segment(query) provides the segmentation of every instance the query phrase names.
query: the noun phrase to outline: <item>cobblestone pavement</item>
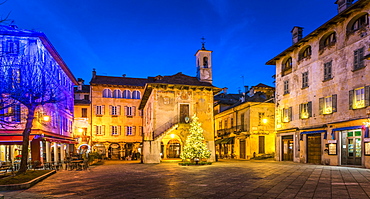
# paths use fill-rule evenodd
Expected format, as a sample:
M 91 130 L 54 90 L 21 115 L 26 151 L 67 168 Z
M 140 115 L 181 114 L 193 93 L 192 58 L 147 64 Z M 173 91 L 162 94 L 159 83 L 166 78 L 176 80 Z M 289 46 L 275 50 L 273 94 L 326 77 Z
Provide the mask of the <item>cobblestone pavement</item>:
M 6 198 L 336 198 L 370 198 L 370 169 L 345 167 L 303 164 L 288 162 L 279 162 L 264 160 L 254 161 L 222 160 L 211 165 L 201 166 L 180 166 L 176 163 L 148 164 L 141 164 L 137 162 L 123 161 L 106 161 L 104 165 L 93 167 L 86 171 L 60 171 L 27 190 L 1 192 Z

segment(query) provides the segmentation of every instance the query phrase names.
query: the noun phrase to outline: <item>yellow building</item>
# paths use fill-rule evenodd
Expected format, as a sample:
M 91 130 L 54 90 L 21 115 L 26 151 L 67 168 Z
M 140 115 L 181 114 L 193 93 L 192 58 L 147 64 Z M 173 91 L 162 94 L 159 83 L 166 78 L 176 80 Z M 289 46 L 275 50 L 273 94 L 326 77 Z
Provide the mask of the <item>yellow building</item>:
M 101 76 L 96 75 L 96 71 L 94 70 L 90 84 L 91 94 L 91 138 L 92 151 L 102 154 L 107 158 L 114 159 L 127 159 L 136 158 L 138 153 L 141 153 L 142 131 L 142 112 L 138 108 L 141 100 L 145 85 L 148 79 L 123 77 Z
M 212 154 L 208 161 L 215 161 L 213 110 L 213 95 L 221 90 L 212 85 L 212 72 L 211 51 L 206 50 L 203 45 L 202 49 L 197 51 L 196 55 L 197 71 L 197 77 L 188 76 L 180 73 L 170 76 L 158 76 L 153 78 L 149 78 L 150 81 L 146 84 L 142 101 L 139 109 L 144 111 L 144 117 L 143 124 L 144 128 L 143 149 L 143 163 L 159 163 L 162 158 L 179 158 L 186 139 L 189 134 L 188 130 L 191 116 L 196 114 L 199 119 L 198 121 L 202 123 L 203 133 L 208 148 Z
M 239 101 L 229 106 L 215 115 L 214 119 L 217 132 L 215 140 L 217 154 L 219 158 L 229 159 L 227 158 L 247 159 L 263 157 L 273 157 L 275 152 L 274 113 L 275 107 L 272 95 L 274 88 L 260 83 L 259 85 L 255 86 L 249 91 L 249 95 L 242 94 L 229 94 L 221 93 L 215 96 L 215 100 L 219 103 L 215 103 L 215 110 L 219 110 L 221 106 L 225 107 L 228 103 L 233 101 L 237 95 L 239 96 Z
M 337 165 L 359 165 L 370 168 L 370 142 L 369 131 L 370 85 L 370 74 L 369 61 L 365 59 L 370 43 L 369 24 L 370 0 L 359 0 L 352 4 L 353 0 L 338 0 L 338 14 L 303 38 L 302 27 L 294 27 L 292 31 L 293 45 L 288 48 L 270 60 L 266 64 L 276 66 L 276 121 L 277 139 L 276 144 L 277 150 L 276 159 L 280 160 L 307 163 Z

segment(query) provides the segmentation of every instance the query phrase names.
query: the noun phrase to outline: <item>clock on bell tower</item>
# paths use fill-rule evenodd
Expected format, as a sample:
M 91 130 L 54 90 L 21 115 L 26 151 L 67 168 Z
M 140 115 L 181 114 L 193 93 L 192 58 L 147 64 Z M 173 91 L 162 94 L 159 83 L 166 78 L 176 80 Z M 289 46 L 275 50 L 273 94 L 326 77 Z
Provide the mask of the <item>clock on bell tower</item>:
M 206 50 L 204 44 L 205 46 L 204 38 L 202 38 L 202 48 L 196 52 L 195 56 L 196 56 L 197 77 L 198 79 L 203 82 L 208 82 L 212 84 L 212 62 L 211 55 L 212 51 L 208 50 Z

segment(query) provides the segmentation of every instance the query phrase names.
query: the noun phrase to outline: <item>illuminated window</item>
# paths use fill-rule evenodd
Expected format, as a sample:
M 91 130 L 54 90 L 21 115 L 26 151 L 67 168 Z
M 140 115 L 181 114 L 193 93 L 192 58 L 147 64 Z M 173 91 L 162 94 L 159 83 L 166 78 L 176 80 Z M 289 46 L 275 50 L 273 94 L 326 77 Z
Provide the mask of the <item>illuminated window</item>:
M 332 79 L 332 61 L 325 63 L 324 66 L 324 81 L 327 80 Z
M 122 95 L 120 90 L 116 89 L 113 91 L 113 98 L 122 98 Z
M 140 91 L 134 90 L 136 91 L 133 91 L 132 95 L 132 99 L 140 99 L 141 97 Z
M 364 66 L 364 49 L 363 47 L 354 51 L 354 70 L 355 70 L 359 69 L 364 68 L 365 64 Z
M 283 108 L 282 111 L 282 122 L 284 122 L 284 123 L 292 121 L 292 107 L 288 107 L 290 108 Z
M 302 88 L 307 88 L 308 86 L 308 71 L 307 71 L 303 73 L 302 74 Z
M 111 98 L 112 96 L 112 91 L 109 89 L 104 89 L 103 92 L 103 98 Z
M 265 116 L 265 113 L 264 112 L 260 112 L 258 113 L 259 121 L 259 125 L 263 125 L 264 124 L 263 120 Z
M 123 98 L 127 99 L 131 99 L 131 91 L 129 90 L 124 90 L 123 93 Z
M 120 133 L 120 126 L 111 126 L 111 135 L 119 135 Z
M 300 117 L 300 119 L 307 119 L 312 116 L 312 102 L 307 102 L 309 103 L 304 103 L 299 105 L 300 113 L 299 111 Z
M 86 118 L 87 116 L 87 108 L 82 108 L 81 111 L 81 117 Z
M 284 81 L 284 95 L 287 94 L 289 94 L 289 80 L 285 80 L 287 81 Z
M 321 98 L 319 98 L 319 110 L 321 115 L 331 114 L 337 111 L 337 96 L 336 94 L 334 95 L 328 96 Z
M 353 104 L 353 108 L 356 109 L 365 107 L 365 88 L 363 87 L 359 88 L 358 88 L 354 90 Z

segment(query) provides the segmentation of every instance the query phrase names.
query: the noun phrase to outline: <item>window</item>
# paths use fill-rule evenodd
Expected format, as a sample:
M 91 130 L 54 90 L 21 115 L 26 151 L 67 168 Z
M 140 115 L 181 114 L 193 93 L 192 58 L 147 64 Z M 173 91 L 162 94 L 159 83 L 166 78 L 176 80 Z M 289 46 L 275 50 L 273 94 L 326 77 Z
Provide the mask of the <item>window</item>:
M 106 106 L 102 105 L 100 106 L 96 106 L 95 109 L 95 114 L 98 115 L 104 115 L 104 107 Z
M 143 126 L 139 126 L 139 135 L 142 136 L 143 134 Z
M 224 124 L 224 128 L 227 129 L 228 127 L 228 119 L 225 119 Z
M 349 91 L 349 108 L 352 109 L 356 109 L 363 108 L 367 106 L 369 106 L 369 100 L 370 96 L 369 95 L 370 91 L 369 86 L 367 86 L 365 87 L 357 88 L 353 90 Z
M 208 68 L 208 57 L 203 57 L 203 68 Z
M 325 36 L 322 42 L 321 47 L 322 48 L 323 48 L 331 46 L 335 44 L 336 42 L 336 33 L 334 32 L 330 34 L 326 37 Z
M 263 120 L 265 116 L 265 113 L 264 112 L 260 112 L 258 113 L 259 121 L 259 125 L 263 125 L 264 124 Z
M 84 95 L 84 100 L 89 100 L 89 95 Z
M 136 129 L 135 126 L 126 126 L 125 130 L 126 128 L 126 134 L 127 136 L 131 136 L 135 135 L 136 131 L 135 133 Z
M 112 91 L 109 89 L 104 89 L 103 92 L 103 98 L 111 98 L 112 96 Z
M 131 92 L 128 90 L 124 90 L 123 93 L 123 98 L 127 99 L 131 99 Z
M 222 121 L 223 120 L 219 121 L 219 130 L 223 129 L 222 128 Z
M 86 118 L 87 116 L 87 108 L 82 108 L 81 111 L 81 117 Z
M 283 108 L 282 111 L 282 122 L 284 122 L 284 123 L 292 121 L 292 107 L 288 107 L 290 108 Z
M 116 88 L 113 92 L 113 98 L 122 98 L 121 91 L 117 89 Z
M 139 111 L 139 116 L 142 117 L 143 117 L 144 113 L 143 115 L 144 110 L 139 110 L 138 113 Z
M 283 62 L 282 67 L 282 74 L 283 76 L 290 73 L 292 70 L 292 59 L 290 56 L 288 59 Z
M 132 95 L 132 99 L 140 99 L 141 98 L 140 91 L 134 90 L 136 91 L 133 91 Z
M 331 79 L 332 79 L 332 61 L 325 63 L 324 66 L 324 81 Z
M 356 20 L 354 21 L 351 27 L 351 31 L 355 31 L 364 27 L 366 27 L 366 26 L 368 23 L 368 14 L 366 14 L 361 16 Z
M 330 95 L 332 96 L 328 96 L 321 98 L 319 98 L 319 107 L 320 115 L 331 114 L 337 111 L 337 95 Z
M 6 53 L 11 54 L 18 54 L 19 52 L 19 41 L 7 41 L 6 44 Z
M 300 119 L 309 119 L 307 118 L 312 117 L 312 102 L 307 102 L 309 103 L 304 103 L 299 105 L 299 109 L 300 109 L 299 113 L 300 115 Z
M 111 135 L 120 135 L 120 126 L 111 126 Z
M 360 69 L 364 67 L 364 47 L 361 48 L 354 51 L 354 70 Z
M 310 57 L 312 53 L 311 46 L 306 47 L 302 52 L 301 52 L 299 56 L 299 60 L 306 59 L 304 58 L 308 58 Z
M 289 80 L 285 80 L 287 81 L 284 81 L 284 95 L 287 94 L 289 94 Z
M 232 118 L 230 118 L 230 127 L 232 128 L 234 123 L 234 119 Z
M 105 125 L 96 125 L 94 126 L 95 132 L 95 134 L 98 135 L 104 135 L 105 133 Z
M 120 105 L 116 106 L 110 105 L 110 115 L 115 116 L 121 115 L 120 114 Z
M 307 71 L 303 73 L 302 74 L 302 88 L 307 88 L 308 86 L 308 71 Z
M 125 106 L 125 115 L 128 116 L 135 116 L 136 108 L 135 106 L 129 107 L 130 106 Z

